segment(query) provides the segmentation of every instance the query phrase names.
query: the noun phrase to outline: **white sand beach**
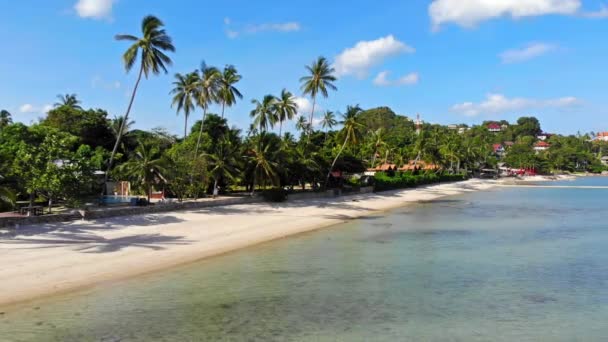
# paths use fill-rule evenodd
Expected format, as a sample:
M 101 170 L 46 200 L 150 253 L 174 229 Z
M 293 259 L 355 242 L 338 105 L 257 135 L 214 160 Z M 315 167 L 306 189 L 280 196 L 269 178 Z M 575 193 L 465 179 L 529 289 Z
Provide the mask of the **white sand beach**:
M 210 208 L 202 210 L 113 218 L 87 222 L 84 221 L 40 226 L 22 227 L 15 231 L 0 231 L 0 306 L 63 292 L 160 270 L 253 245 L 337 224 L 359 217 L 420 201 L 426 201 L 466 192 L 489 189 L 494 185 L 495 181 L 471 180 L 464 182 L 438 185 L 415 189 L 339 198 L 296 201 L 278 204 L 252 204 Z

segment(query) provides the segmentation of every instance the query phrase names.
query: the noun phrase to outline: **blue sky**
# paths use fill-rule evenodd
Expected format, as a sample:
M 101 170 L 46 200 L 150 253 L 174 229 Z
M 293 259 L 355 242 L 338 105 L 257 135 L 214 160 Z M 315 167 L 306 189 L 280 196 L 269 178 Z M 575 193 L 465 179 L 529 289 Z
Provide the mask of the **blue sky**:
M 170 106 L 170 92 L 174 73 L 192 71 L 204 60 L 212 65 L 234 64 L 244 77 L 239 86 L 245 98 L 227 111 L 229 122 L 245 129 L 249 122 L 250 100 L 269 93 L 278 94 L 284 86 L 301 97 L 298 80 L 304 73 L 304 66 L 322 54 L 332 61 L 339 74 L 338 90 L 319 102 L 321 110 L 341 111 L 350 103 L 364 107 L 389 106 L 398 113 L 412 117 L 419 113 L 425 121 L 440 123 L 478 123 L 484 120 L 501 119 L 515 120 L 519 116 L 534 115 L 540 118 L 546 130 L 562 133 L 608 130 L 608 70 L 606 62 L 608 55 L 608 7 L 600 0 L 529 0 L 337 1 L 310 0 L 306 2 L 275 1 L 115 0 L 24 0 L 0 3 L 0 38 L 4 42 L 0 72 L 0 108 L 9 109 L 16 120 L 28 123 L 42 116 L 57 94 L 77 93 L 85 107 L 105 108 L 112 115 L 123 115 L 136 74 L 125 74 L 120 57 L 128 45 L 112 40 L 117 32 L 139 35 L 140 22 L 144 15 L 153 14 L 162 19 L 177 48 L 169 74 L 151 78 L 142 84 L 131 115 L 139 128 L 164 127 L 177 134 L 182 132 L 183 119 Z M 309 101 L 300 98 L 303 111 L 309 107 Z

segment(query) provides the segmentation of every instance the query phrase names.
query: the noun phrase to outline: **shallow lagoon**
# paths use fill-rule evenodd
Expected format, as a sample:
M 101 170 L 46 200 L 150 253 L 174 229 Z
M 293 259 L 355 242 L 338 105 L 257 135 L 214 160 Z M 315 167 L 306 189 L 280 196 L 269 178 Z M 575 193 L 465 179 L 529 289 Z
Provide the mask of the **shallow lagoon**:
M 0 341 L 249 341 L 319 341 L 400 340 L 451 341 L 604 340 L 608 333 L 608 213 L 606 209 L 608 189 L 509 188 L 456 196 L 404 208 L 331 228 L 246 249 L 165 272 L 125 281 L 105 284 L 83 291 L 0 310 Z M 584 178 L 559 185 L 608 185 L 608 178 Z

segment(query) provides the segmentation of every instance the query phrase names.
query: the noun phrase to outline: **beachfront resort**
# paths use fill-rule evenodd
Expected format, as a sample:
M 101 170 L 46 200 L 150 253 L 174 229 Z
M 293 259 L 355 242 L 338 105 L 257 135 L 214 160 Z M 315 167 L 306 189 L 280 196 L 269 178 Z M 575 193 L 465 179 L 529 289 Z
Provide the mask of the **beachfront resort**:
M 311 3 L 307 21 L 282 21 L 284 16 L 298 16 L 292 4 L 206 4 L 185 0 L 176 7 L 125 0 L 65 0 L 68 5 L 44 4 L 34 10 L 22 4 L 0 4 L 1 32 L 12 52 L 0 66 L 6 85 L 0 85 L 0 287 L 0 341 L 187 341 L 285 341 L 602 340 L 606 333 L 607 233 L 602 225 L 608 218 L 602 205 L 608 185 L 608 126 L 598 69 L 607 51 L 592 43 L 605 28 L 606 9 L 581 0 L 519 1 L 430 0 L 425 4 L 365 4 Z

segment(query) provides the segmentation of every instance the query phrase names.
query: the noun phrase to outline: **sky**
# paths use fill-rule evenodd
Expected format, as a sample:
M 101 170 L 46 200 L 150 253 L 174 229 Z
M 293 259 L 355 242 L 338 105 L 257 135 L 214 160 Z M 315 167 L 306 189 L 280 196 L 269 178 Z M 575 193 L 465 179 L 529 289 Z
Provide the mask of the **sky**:
M 0 64 L 0 108 L 10 110 L 15 121 L 31 123 L 43 116 L 57 99 L 57 94 L 76 93 L 86 107 L 106 109 L 112 116 L 124 115 L 137 74 L 125 72 L 121 57 L 129 44 L 113 40 L 115 34 L 126 33 L 141 36 L 140 23 L 145 15 L 152 14 L 162 19 L 177 49 L 168 74 L 151 77 L 142 82 L 131 115 L 137 129 L 163 127 L 176 134 L 183 132 L 183 116 L 172 109 L 170 92 L 175 73 L 186 73 L 198 68 L 201 62 L 220 67 L 233 63 L 244 78 L 237 86 L 245 97 L 225 112 L 230 124 L 246 129 L 250 124 L 251 99 L 260 99 L 267 94 L 279 94 L 284 87 L 296 94 L 301 112 L 308 113 L 312 102 L 300 92 L 299 78 L 305 75 L 304 67 L 320 56 L 328 57 L 336 71 L 338 91 L 318 100 L 317 118 L 326 110 L 343 112 L 347 105 L 359 104 L 363 108 L 389 106 L 398 114 L 414 117 L 418 114 L 427 122 L 446 124 L 477 124 L 487 120 L 515 120 L 521 116 L 537 116 L 546 131 L 565 134 L 608 130 L 608 38 L 608 3 L 600 0 L 395 0 L 309 1 L 101 0 L 22 0 L 0 2 L 0 39 L 3 43 Z M 190 124 L 203 115 L 198 109 L 191 117 Z M 212 113 L 221 111 L 214 105 Z

